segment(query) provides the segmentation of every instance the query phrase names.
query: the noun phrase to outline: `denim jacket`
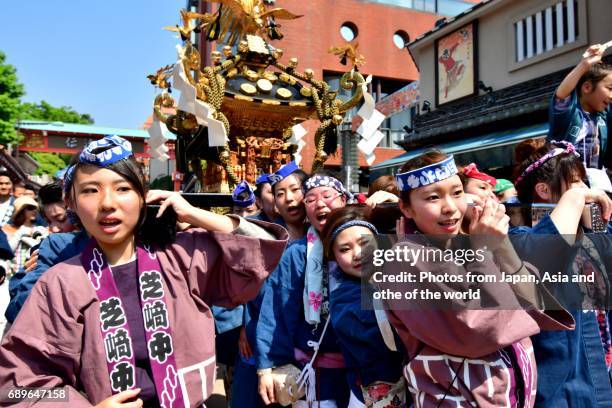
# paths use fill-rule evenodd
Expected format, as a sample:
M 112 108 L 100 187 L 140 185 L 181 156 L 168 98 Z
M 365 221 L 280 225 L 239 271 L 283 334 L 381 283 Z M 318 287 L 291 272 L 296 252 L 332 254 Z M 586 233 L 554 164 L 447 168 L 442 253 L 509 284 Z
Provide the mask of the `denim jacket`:
M 538 367 L 538 384 L 535 407 L 562 407 L 612 407 L 612 378 L 606 368 L 599 329 L 594 311 L 570 310 L 575 322 L 575 331 L 553 331 L 543 332 L 531 338 Z M 541 253 L 545 251 L 548 255 L 546 266 L 548 270 L 566 267 L 572 263 L 574 253 L 560 234 L 548 214 L 533 228 L 522 227 L 512 228 L 510 234 L 524 234 L 520 239 L 512 238 L 517 250 L 535 248 Z M 604 260 L 609 274 L 612 270 L 612 265 L 609 259 L 612 249 L 607 235 L 593 241 L 600 254 L 606 254 L 608 259 Z M 550 240 L 537 241 L 537 235 L 547 234 Z M 553 241 L 558 234 L 558 242 Z

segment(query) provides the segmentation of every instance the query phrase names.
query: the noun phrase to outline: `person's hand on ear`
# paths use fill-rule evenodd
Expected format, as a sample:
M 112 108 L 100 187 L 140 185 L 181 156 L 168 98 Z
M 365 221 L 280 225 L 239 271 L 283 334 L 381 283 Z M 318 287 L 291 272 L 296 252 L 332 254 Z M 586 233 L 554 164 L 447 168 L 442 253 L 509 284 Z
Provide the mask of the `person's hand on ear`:
M 372 196 L 368 197 L 365 204 L 371 208 L 375 208 L 377 204 L 388 202 L 393 202 L 395 203 L 399 201 L 399 197 L 389 192 L 382 190 L 380 190 L 375 192 Z
M 474 211 L 471 209 L 475 207 L 482 211 L 484 207 L 484 200 L 480 197 L 474 194 L 464 193 L 464 197 L 468 205 L 468 210 L 465 214 L 465 218 L 471 222 Z
M 501 245 L 508 234 L 510 218 L 506 214 L 504 205 L 492 199 L 487 199 L 482 209 L 475 207 L 471 207 L 472 215 L 469 227 L 469 233 L 472 241 L 476 248 L 482 248 L 486 246 L 493 252 Z
M 405 236 L 406 230 L 406 219 L 403 215 L 397 220 L 396 221 L 396 235 L 398 239 L 398 242 L 403 240 Z

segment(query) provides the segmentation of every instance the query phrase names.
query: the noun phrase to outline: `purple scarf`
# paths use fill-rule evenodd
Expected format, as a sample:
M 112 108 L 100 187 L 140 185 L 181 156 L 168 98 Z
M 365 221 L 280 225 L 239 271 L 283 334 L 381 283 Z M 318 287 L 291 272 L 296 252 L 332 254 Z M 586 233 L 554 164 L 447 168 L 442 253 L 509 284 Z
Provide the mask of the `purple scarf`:
M 143 315 L 148 354 L 156 390 L 161 407 L 168 408 L 175 406 L 185 406 L 178 386 L 178 380 L 172 335 L 165 298 L 165 293 L 161 268 L 156 255 L 149 247 L 137 246 L 137 255 L 140 301 Z M 135 354 L 125 311 L 110 268 L 102 252 L 93 238 L 81 256 L 81 261 L 100 302 L 100 324 L 111 387 L 113 394 L 129 389 L 136 389 L 135 366 Z

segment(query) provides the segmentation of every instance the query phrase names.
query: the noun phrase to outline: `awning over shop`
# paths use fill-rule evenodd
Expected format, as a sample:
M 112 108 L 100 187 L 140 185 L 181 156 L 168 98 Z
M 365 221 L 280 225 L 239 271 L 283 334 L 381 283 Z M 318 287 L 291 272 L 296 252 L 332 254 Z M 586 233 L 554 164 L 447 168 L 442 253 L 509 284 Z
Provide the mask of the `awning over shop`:
M 548 123 L 491 133 L 487 135 L 450 142 L 416 149 L 371 167 L 372 173 L 378 175 L 395 173 L 406 161 L 434 148 L 441 150 L 446 153 L 454 154 L 458 164 L 466 164 L 473 161 L 480 167 L 484 169 L 498 168 L 512 165 L 513 153 L 514 146 L 524 140 L 532 138 L 545 137 L 549 129 Z

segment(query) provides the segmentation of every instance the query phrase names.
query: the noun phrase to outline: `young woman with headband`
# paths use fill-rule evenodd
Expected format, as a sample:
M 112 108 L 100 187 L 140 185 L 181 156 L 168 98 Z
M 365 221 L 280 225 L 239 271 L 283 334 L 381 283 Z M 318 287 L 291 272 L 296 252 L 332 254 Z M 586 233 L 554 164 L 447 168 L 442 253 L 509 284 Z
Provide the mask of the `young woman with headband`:
M 550 103 L 549 118 L 550 129 L 547 140 L 562 140 L 575 144 L 577 152 L 580 156 L 585 168 L 593 168 L 612 167 L 608 133 L 612 119 L 612 112 L 609 105 L 612 100 L 612 67 L 601 62 L 606 47 L 598 44 L 590 46 L 577 65 L 566 76 L 556 90 Z
M 264 280 L 277 264 L 288 237 L 284 230 L 271 224 L 256 225 L 238 217 L 227 217 L 192 207 L 177 193 L 156 190 L 147 193 L 142 172 L 133 157 L 130 143 L 116 135 L 89 144 L 80 155 L 78 163 L 70 168 L 65 179 L 66 201 L 91 238 L 83 253 L 53 267 L 40 278 L 0 347 L 0 366 L 12 368 L 0 372 L 0 388 L 31 387 L 63 387 L 67 399 L 55 405 L 76 407 L 201 406 L 212 392 L 215 370 L 214 324 L 210 308 L 212 304 L 230 307 L 242 303 L 255 296 Z M 158 216 L 172 206 L 179 220 L 195 227 L 177 235 L 175 242 L 162 246 L 155 245 L 154 237 L 140 237 L 138 231 L 146 212 L 146 202 L 161 202 Z M 43 399 L 32 405 L 54 406 Z M 266 239 L 251 238 L 247 235 L 268 236 Z
M 581 275 L 589 275 L 593 278 L 592 282 L 564 284 L 545 282 L 546 286 L 572 314 L 576 323 L 575 330 L 564 332 L 543 332 L 532 338 L 536 358 L 538 362 L 538 389 L 535 402 L 541 407 L 573 406 L 587 406 L 600 407 L 612 405 L 612 389 L 609 377 L 612 365 L 612 349 L 609 319 L 609 274 L 605 272 L 612 265 L 611 246 L 608 234 L 583 234 L 586 232 L 584 214 L 590 204 L 597 204 L 600 208 L 604 222 L 609 222 L 612 205 L 605 192 L 588 188 L 585 183 L 586 171 L 581 157 L 571 143 L 563 141 L 542 144 L 531 139 L 517 146 L 516 188 L 521 203 L 543 203 L 556 205 L 551 213 L 546 215 L 533 227 L 518 227 L 511 230 L 515 246 L 522 256 L 541 270 L 560 272 L 571 281 Z M 598 294 L 607 293 L 602 299 Z
M 362 301 L 364 278 L 372 261 L 370 256 L 376 245 L 375 236 L 379 233 L 368 217 L 369 210 L 365 207 L 348 206 L 334 210 L 330 213 L 322 235 L 326 256 L 330 262 L 330 295 L 330 314 L 332 324 L 345 360 L 351 393 L 349 408 L 382 408 L 392 406 L 406 406 L 407 391 L 402 374 L 402 366 L 404 359 L 401 343 L 391 328 L 383 310 L 376 304 L 371 308 L 363 308 Z
M 430 151 L 407 162 L 396 176 L 401 193 L 400 207 L 411 233 L 397 244 L 397 248 L 416 251 L 425 249 L 433 254 L 468 249 L 481 251 L 483 258 L 473 257 L 462 262 L 429 261 L 419 258 L 412 262 L 391 262 L 384 266 L 385 275 L 394 275 L 400 270 L 419 275 L 423 271 L 429 271 L 433 277 L 462 277 L 456 280 L 422 282 L 421 287 L 440 293 L 467 293 L 472 286 L 465 277 L 470 274 L 496 277 L 495 283 L 480 286 L 480 298 L 457 297 L 452 301 L 433 302 L 423 298 L 387 300 L 389 320 L 403 342 L 409 361 L 403 370 L 415 404 L 420 407 L 483 406 L 533 407 L 537 380 L 534 359 L 528 338 L 542 330 L 561 330 L 570 328 L 573 322 L 565 311 L 558 312 L 556 320 L 540 310 L 544 302 L 553 302 L 546 293 L 539 293 L 532 283 L 511 285 L 500 279 L 501 271 L 513 277 L 528 278 L 537 272 L 520 260 L 507 239 L 508 221 L 503 205 L 492 199 L 487 199 L 482 207 L 468 208 L 462 184 L 453 157 L 438 151 Z M 380 288 L 402 293 L 412 293 L 416 283 L 391 283 L 384 279 Z M 462 221 L 467 211 L 472 211 L 469 233 L 463 243 L 459 239 Z
M 310 390 L 304 399 L 296 404 L 305 404 L 309 401 L 318 400 L 322 407 L 344 407 L 348 403 L 349 393 L 342 356 L 332 327 L 327 327 L 329 310 L 328 275 L 320 234 L 331 210 L 345 206 L 350 195 L 339 180 L 326 174 L 315 174 L 303 182 L 303 204 L 310 223 L 306 236 L 288 247 L 277 269 L 267 281 L 261 307 L 261 312 L 256 329 L 256 347 L 255 356 L 258 364 L 259 392 L 265 404 L 278 401 L 271 369 L 291 364 L 301 370 L 307 365 L 314 352 L 313 345 L 317 345 L 318 357 L 310 372 L 316 373 L 316 380 L 309 375 L 310 388 L 305 384 L 303 388 Z M 272 185 L 277 195 L 279 186 Z

